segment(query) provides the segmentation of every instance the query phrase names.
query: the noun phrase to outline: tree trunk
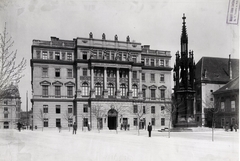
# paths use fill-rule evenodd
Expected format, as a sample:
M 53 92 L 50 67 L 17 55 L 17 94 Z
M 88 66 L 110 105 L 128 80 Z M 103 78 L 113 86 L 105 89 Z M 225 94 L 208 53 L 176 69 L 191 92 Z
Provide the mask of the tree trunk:
M 168 128 L 168 138 L 170 138 L 170 127 L 172 120 L 172 116 L 170 115 L 169 123 Z

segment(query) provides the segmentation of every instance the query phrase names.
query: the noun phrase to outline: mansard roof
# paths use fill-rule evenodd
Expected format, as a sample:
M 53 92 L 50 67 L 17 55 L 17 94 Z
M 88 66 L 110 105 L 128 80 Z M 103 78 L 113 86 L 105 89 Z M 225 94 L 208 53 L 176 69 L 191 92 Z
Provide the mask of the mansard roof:
M 228 65 L 229 59 L 227 58 L 209 57 L 202 57 L 198 62 L 196 65 L 196 81 L 207 82 L 212 82 L 212 83 L 216 82 L 220 83 L 224 83 L 224 84 L 230 81 L 228 69 Z M 232 75 L 232 77 L 233 79 L 239 76 L 239 59 L 231 59 Z M 206 77 L 205 75 L 206 73 Z

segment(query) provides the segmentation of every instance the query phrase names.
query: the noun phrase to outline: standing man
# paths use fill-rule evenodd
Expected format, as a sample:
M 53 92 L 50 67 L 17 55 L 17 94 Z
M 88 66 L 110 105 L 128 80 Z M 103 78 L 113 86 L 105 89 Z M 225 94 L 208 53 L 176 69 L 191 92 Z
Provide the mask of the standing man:
M 149 137 L 151 137 L 152 126 L 150 122 L 149 121 L 148 129 Z
M 75 133 L 76 134 L 77 129 L 77 125 L 75 121 L 74 123 L 73 128 L 73 135 Z

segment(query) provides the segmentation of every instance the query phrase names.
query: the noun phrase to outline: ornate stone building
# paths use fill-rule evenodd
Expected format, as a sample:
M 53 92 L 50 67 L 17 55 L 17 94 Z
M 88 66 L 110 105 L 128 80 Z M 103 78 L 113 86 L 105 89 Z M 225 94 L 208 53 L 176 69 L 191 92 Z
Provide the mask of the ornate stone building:
M 0 129 L 11 129 L 16 128 L 16 125 L 20 118 L 21 104 L 21 99 L 18 88 L 16 85 L 11 84 L 8 89 L 4 92 L 3 96 L 0 101 Z
M 95 39 L 91 32 L 88 38 L 82 38 L 78 37 L 72 40 L 61 40 L 55 37 L 51 37 L 51 41 L 33 40 L 31 65 L 32 71 L 32 86 L 33 94 L 32 98 L 33 114 L 33 125 L 39 127 L 56 127 L 60 125 L 64 127 L 70 126 L 76 121 L 79 128 L 89 127 L 94 129 L 99 128 L 112 129 L 128 127 L 135 130 L 137 125 L 141 128 L 145 128 L 147 123 L 151 122 L 156 129 L 164 128 L 168 126 L 169 115 L 165 112 L 165 107 L 168 102 L 165 98 L 170 98 L 171 90 L 171 69 L 170 64 L 171 56 L 169 51 L 151 50 L 149 45 L 142 46 L 141 43 L 131 42 L 129 35 L 125 41 L 119 41 L 116 34 L 113 40 L 107 40 L 105 34 L 102 35 L 102 39 Z
M 183 15 L 183 22 L 181 38 L 181 54 L 180 56 L 178 51 L 176 54 L 176 62 L 174 66 L 174 80 L 175 84 L 174 89 L 174 97 L 176 105 L 176 109 L 174 117 L 174 126 L 177 127 L 187 127 L 196 126 L 195 119 L 194 94 L 195 96 L 195 65 L 193 55 L 193 51 L 188 51 L 188 37 L 186 29 L 185 15 Z

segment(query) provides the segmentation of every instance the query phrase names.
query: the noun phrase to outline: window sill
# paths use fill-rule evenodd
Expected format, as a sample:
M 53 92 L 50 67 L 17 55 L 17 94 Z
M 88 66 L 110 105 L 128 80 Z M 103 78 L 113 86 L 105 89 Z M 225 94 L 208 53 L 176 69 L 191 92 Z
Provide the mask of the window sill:
M 61 77 L 53 77 L 56 79 L 61 79 Z

